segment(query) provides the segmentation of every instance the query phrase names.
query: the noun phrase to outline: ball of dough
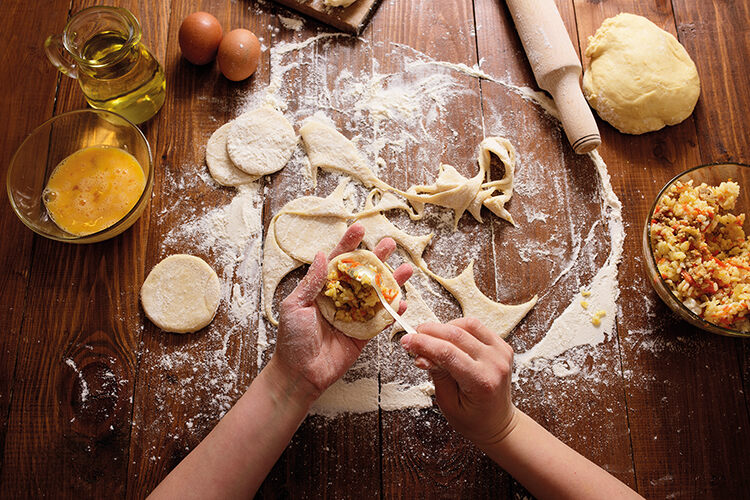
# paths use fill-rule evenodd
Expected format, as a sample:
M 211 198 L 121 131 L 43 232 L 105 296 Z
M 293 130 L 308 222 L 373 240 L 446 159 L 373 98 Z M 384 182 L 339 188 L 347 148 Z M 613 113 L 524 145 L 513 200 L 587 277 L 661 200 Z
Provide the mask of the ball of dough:
M 322 293 L 317 296 L 316 301 L 325 319 L 341 332 L 350 337 L 366 340 L 372 338 L 395 321 L 381 304 L 380 308 L 370 320 L 363 322 L 354 321 L 350 322 L 335 320 L 336 308 L 331 298 Z M 397 294 L 389 304 L 397 311 L 401 296 L 400 288 L 388 267 L 372 252 L 365 250 L 356 250 L 352 252 L 342 254 L 329 261 L 328 272 L 337 269 L 337 264 L 344 259 L 351 259 L 359 263 L 372 265 L 381 276 L 383 287 L 390 289 L 397 290 Z
M 252 176 L 236 168 L 229 157 L 227 151 L 227 135 L 233 124 L 232 121 L 221 126 L 212 134 L 207 143 L 206 150 L 206 162 L 210 173 L 214 180 L 220 184 L 226 186 L 237 186 L 255 181 L 260 176 Z
M 154 267 L 145 280 L 141 289 L 141 300 L 146 316 L 162 330 L 175 333 L 186 333 L 196 331 L 208 325 L 212 320 L 217 310 L 220 299 L 220 282 L 214 270 L 201 258 L 189 255 L 177 254 L 165 258 Z
M 660 28 L 644 17 L 626 13 L 622 13 L 604 21 L 593 37 L 589 37 L 589 44 L 584 54 L 591 59 L 583 78 L 583 90 L 588 101 L 601 117 L 623 133 L 640 134 L 656 130 L 682 122 L 692 113 L 700 93 L 700 83 L 696 67 L 687 52 L 674 36 Z
M 235 166 L 249 175 L 258 176 L 266 175 L 277 171 L 284 167 L 291 157 L 297 142 L 297 137 L 293 128 L 287 119 L 278 111 L 270 107 L 264 106 L 242 114 L 234 120 L 227 136 L 227 150 L 229 157 Z

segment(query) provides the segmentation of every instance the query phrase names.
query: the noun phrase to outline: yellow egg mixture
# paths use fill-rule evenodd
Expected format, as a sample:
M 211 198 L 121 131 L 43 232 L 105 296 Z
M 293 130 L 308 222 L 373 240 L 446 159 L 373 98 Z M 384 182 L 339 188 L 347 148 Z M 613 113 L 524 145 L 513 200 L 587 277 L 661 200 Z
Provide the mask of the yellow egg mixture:
M 137 160 L 129 153 L 119 148 L 107 146 L 94 146 L 81 149 L 64 159 L 51 174 L 43 194 L 43 201 L 51 218 L 60 228 L 69 233 L 78 236 L 93 234 L 114 224 L 124 217 L 135 205 L 143 192 L 145 185 L 145 177 L 144 172 Z

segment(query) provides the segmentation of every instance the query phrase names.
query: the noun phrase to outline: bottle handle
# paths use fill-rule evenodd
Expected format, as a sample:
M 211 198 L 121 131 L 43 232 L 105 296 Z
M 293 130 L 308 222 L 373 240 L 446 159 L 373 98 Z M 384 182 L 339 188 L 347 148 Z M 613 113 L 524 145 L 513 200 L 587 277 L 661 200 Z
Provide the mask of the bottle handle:
M 59 35 L 51 35 L 45 40 L 44 45 L 45 53 L 52 64 L 62 73 L 72 78 L 76 79 L 78 76 L 78 70 L 75 62 L 70 56 L 62 41 L 62 36 L 58 34 Z

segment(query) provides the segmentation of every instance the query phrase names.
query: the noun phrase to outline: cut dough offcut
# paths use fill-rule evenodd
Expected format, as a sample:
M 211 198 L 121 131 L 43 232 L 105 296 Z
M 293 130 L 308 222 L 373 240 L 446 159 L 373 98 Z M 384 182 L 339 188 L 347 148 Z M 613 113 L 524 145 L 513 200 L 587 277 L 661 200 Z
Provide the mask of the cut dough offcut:
M 289 256 L 279 247 L 275 232 L 275 218 L 270 222 L 264 245 L 263 254 L 262 277 L 262 306 L 265 316 L 274 326 L 278 326 L 278 321 L 273 315 L 273 301 L 276 289 L 283 278 L 289 273 L 303 264 L 303 263 Z
M 295 259 L 305 263 L 311 263 L 314 259 L 316 253 L 320 251 L 328 253 L 335 247 L 347 229 L 346 219 L 352 215 L 344 207 L 343 198 L 346 184 L 342 182 L 331 194 L 325 198 L 310 196 L 299 198 L 291 201 L 284 206 L 276 217 L 275 230 L 276 237 L 279 247 L 288 255 Z
M 473 260 L 460 275 L 449 279 L 443 278 L 426 269 L 423 269 L 452 294 L 460 304 L 464 317 L 474 317 L 478 319 L 487 327 L 505 339 L 512 330 L 525 316 L 537 302 L 537 296 L 524 303 L 516 305 L 508 305 L 493 301 L 481 292 L 474 281 Z
M 583 77 L 583 91 L 588 101 L 601 117 L 623 133 L 642 134 L 682 122 L 692 113 L 700 93 L 700 82 L 696 67 L 687 52 L 675 37 L 644 17 L 627 13 L 622 13 L 604 21 L 590 41 L 584 55 L 592 59 Z
M 342 172 L 360 181 L 367 187 L 380 187 L 386 189 L 393 189 L 376 177 L 352 142 L 335 129 L 314 119 L 309 119 L 300 129 L 300 134 L 305 145 L 306 151 L 311 163 L 311 174 L 315 185 L 317 168 L 322 168 Z
M 153 268 L 145 280 L 141 289 L 141 301 L 147 317 L 162 330 L 177 333 L 194 332 L 208 325 L 212 320 L 217 310 L 220 299 L 220 282 L 214 270 L 204 261 L 198 257 L 184 254 L 177 254 L 165 258 Z
M 404 284 L 405 290 L 405 299 L 408 306 L 402 317 L 406 322 L 415 328 L 422 324 L 430 322 L 439 322 L 438 318 L 424 300 L 418 290 L 408 281 Z M 398 323 L 394 323 L 391 333 L 392 337 L 402 331 L 404 331 L 403 327 Z
M 317 297 L 316 301 L 325 319 L 341 332 L 350 337 L 366 340 L 372 338 L 394 322 L 393 318 L 381 305 L 373 318 L 364 322 L 351 321 L 347 322 L 335 319 L 336 308 L 332 300 L 321 292 Z M 381 276 L 383 287 L 397 291 L 396 296 L 388 303 L 397 310 L 401 297 L 400 288 L 388 267 L 372 252 L 365 250 L 355 250 L 355 251 L 342 254 L 331 260 L 328 267 L 329 272 L 337 269 L 337 264 L 344 259 L 350 259 L 366 265 L 372 265 Z
M 220 127 L 212 134 L 207 143 L 206 150 L 206 162 L 210 173 L 214 180 L 220 184 L 226 186 L 236 186 L 252 182 L 258 179 L 259 176 L 249 175 L 235 167 L 228 154 L 227 149 L 227 138 L 229 130 L 233 126 L 233 122 L 228 122 Z
M 245 113 L 241 115 L 233 121 L 227 136 L 227 150 L 229 157 L 235 166 L 249 175 L 260 176 L 275 172 L 283 168 L 290 159 L 297 143 L 297 138 L 293 128 L 286 118 L 278 111 L 268 106 L 264 106 Z

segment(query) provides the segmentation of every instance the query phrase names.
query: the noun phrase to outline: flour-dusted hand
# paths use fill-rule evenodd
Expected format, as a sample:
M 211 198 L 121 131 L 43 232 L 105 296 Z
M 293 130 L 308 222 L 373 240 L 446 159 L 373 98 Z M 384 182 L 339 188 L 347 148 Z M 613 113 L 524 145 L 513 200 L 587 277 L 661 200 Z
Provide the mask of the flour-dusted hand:
M 296 372 L 311 385 L 311 390 L 319 394 L 341 377 L 355 361 L 368 341 L 350 338 L 332 327 L 323 317 L 315 301 L 326 281 L 328 260 L 340 254 L 356 249 L 364 237 L 364 227 L 359 224 L 353 224 L 346 232 L 339 243 L 327 258 L 322 252 L 317 254 L 306 275 L 292 293 L 282 301 L 280 308 L 280 321 L 276 349 L 274 353 L 275 360 L 291 372 Z M 380 259 L 385 261 L 396 248 L 396 242 L 390 238 L 383 238 L 373 251 Z M 405 264 L 394 270 L 394 277 L 400 286 L 412 275 L 411 265 Z M 401 302 L 399 308 L 400 314 L 406 310 L 406 304 Z
M 405 335 L 400 341 L 408 352 L 417 356 L 415 363 L 417 367 L 429 370 L 434 382 L 437 402 L 449 422 L 454 428 L 481 448 L 494 444 L 503 439 L 513 427 L 515 408 L 511 401 L 510 390 L 513 355 L 512 348 L 494 332 L 485 327 L 479 320 L 472 318 L 460 318 L 447 324 L 427 323 L 419 326 L 417 335 Z

